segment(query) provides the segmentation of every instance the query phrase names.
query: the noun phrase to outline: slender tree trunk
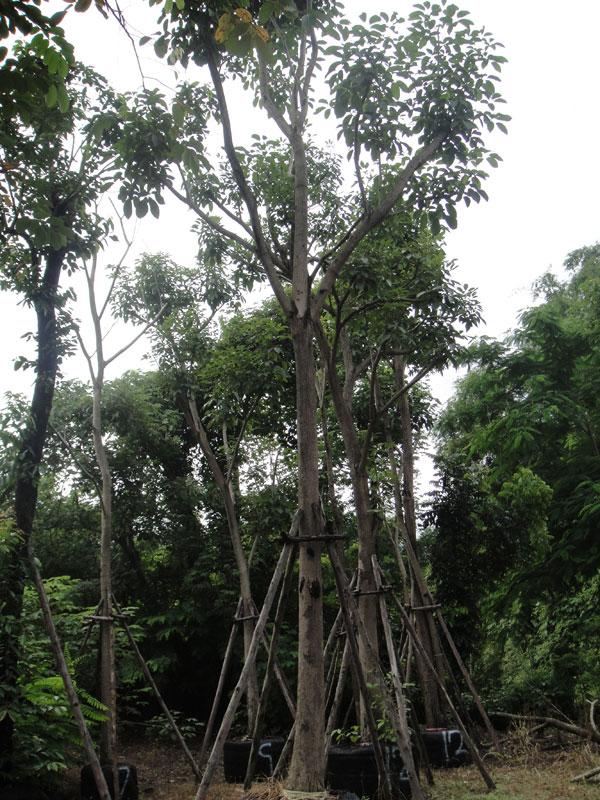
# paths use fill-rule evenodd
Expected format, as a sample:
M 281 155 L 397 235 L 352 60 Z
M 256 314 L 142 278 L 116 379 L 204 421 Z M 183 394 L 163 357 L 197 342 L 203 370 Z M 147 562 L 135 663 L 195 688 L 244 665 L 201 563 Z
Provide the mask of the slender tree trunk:
M 324 707 L 323 610 L 321 563 L 323 520 L 320 506 L 316 408 L 315 365 L 311 325 L 308 316 L 292 318 L 292 333 L 296 370 L 297 429 L 298 445 L 298 502 L 300 513 L 300 537 L 316 537 L 314 542 L 302 542 L 299 546 L 299 610 L 297 712 L 292 758 L 286 786 L 295 791 L 316 791 L 323 788 L 325 765 L 323 744 L 324 738 Z
M 411 414 L 408 392 L 402 392 L 399 400 L 401 424 L 402 464 L 402 492 L 404 516 L 404 529 L 414 551 L 417 552 L 416 519 L 414 496 L 414 456 Z M 416 654 L 416 663 L 423 695 L 426 723 L 431 726 L 440 726 L 443 722 L 443 702 L 437 682 L 417 650 Z M 430 661 L 435 664 L 438 674 L 444 675 L 444 668 L 441 656 L 441 645 L 432 614 L 428 612 L 417 612 L 415 626 L 421 643 Z M 395 381 L 397 389 L 401 389 L 405 382 L 405 366 L 402 356 L 395 356 L 393 361 Z M 413 575 L 412 582 L 411 599 L 412 605 L 419 607 L 428 604 L 422 595 L 419 585 Z
M 101 763 L 114 767 L 116 759 L 117 738 L 116 731 L 116 684 L 115 651 L 112 592 L 112 479 L 107 455 L 102 436 L 102 406 L 103 366 L 97 374 L 93 389 L 93 436 L 96 458 L 101 474 L 101 526 L 100 549 L 100 586 L 101 604 L 100 641 L 100 698 L 107 708 L 107 720 L 101 725 L 100 742 Z
M 113 619 L 112 552 L 112 478 L 106 449 L 104 445 L 102 409 L 105 366 L 101 320 L 97 306 L 94 283 L 96 271 L 96 258 L 94 257 L 91 274 L 86 271 L 90 309 L 94 329 L 96 366 L 95 373 L 88 359 L 93 388 L 92 409 L 92 431 L 95 454 L 101 478 L 100 590 L 101 604 L 100 639 L 100 698 L 107 709 L 106 718 L 100 729 L 100 756 L 102 763 L 111 767 L 114 797 L 118 797 L 118 776 L 116 764 L 117 736 L 117 698 L 115 652 L 115 635 Z
M 351 390 L 344 391 L 338 378 L 335 366 L 332 362 L 329 347 L 322 328 L 317 327 L 317 337 L 327 372 L 334 407 L 341 431 L 350 472 L 357 523 L 359 547 L 358 558 L 358 587 L 363 592 L 374 592 L 376 587 L 371 558 L 376 554 L 376 529 L 374 525 L 367 467 L 362 458 L 362 451 L 352 413 Z M 366 632 L 372 647 L 367 647 L 363 636 L 359 635 L 359 651 L 363 670 L 369 683 L 378 683 L 378 665 L 374 656 L 378 651 L 377 598 L 376 594 L 361 594 L 358 601 L 358 610 L 364 624 L 363 628 Z M 363 736 L 368 739 L 368 729 L 364 704 L 361 698 L 360 724 Z
M 63 249 L 51 253 L 46 260 L 40 287 L 33 299 L 37 320 L 37 357 L 35 385 L 28 419 L 15 464 L 15 486 L 14 509 L 16 527 L 19 537 L 10 551 L 2 568 L 3 578 L 0 591 L 0 681 L 13 695 L 5 700 L 16 699 L 18 673 L 20 620 L 22 613 L 24 587 L 28 573 L 27 550 L 32 533 L 38 493 L 39 472 L 53 399 L 58 365 L 58 353 L 56 303 L 60 274 L 65 254 Z M 0 764 L 10 764 L 14 724 L 11 716 L 5 715 L 0 721 Z

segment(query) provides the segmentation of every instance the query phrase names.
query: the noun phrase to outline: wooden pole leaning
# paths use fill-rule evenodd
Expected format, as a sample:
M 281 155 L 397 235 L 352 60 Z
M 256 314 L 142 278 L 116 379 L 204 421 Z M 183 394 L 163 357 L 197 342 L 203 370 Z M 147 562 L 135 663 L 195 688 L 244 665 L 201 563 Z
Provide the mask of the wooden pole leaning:
M 211 740 L 214 727 L 223 692 L 233 653 L 234 646 L 239 628 L 239 626 L 235 621 L 232 625 L 223 660 L 223 662 L 209 717 L 202 742 L 199 758 L 199 764 L 203 768 L 208 747 Z M 238 617 L 241 613 L 243 606 L 242 598 L 239 598 L 235 616 Z
M 273 681 L 276 653 L 293 578 L 293 570 L 295 559 L 296 548 L 294 545 L 286 566 L 273 625 L 273 630 L 269 646 L 267 664 L 255 720 L 250 753 L 244 783 L 244 789 L 248 790 L 253 780 L 256 768 L 256 762 L 268 700 Z
M 426 582 L 418 560 L 411 542 L 406 538 L 404 542 L 411 569 L 421 591 L 422 595 L 430 607 L 436 606 L 429 613 L 433 613 L 456 661 L 458 667 L 468 687 L 486 729 L 491 738 L 494 749 L 499 750 L 499 741 L 495 730 L 484 707 L 480 696 L 475 686 L 469 671 L 463 661 L 447 626 L 440 607 L 435 602 Z
M 189 763 L 196 778 L 199 780 L 201 776 L 200 769 L 191 752 L 172 714 L 162 696 L 146 662 L 137 644 L 125 617 L 124 617 L 116 600 L 113 594 L 112 600 L 115 608 L 120 616 L 120 622 L 125 632 L 132 649 L 139 663 L 145 678 L 152 689 L 160 706 L 168 721 Z
M 286 541 L 283 546 L 258 618 L 244 665 L 237 683 L 234 688 L 206 765 L 203 775 L 194 800 L 204 800 L 206 796 L 222 753 L 224 744 L 232 725 L 235 714 L 245 690 L 250 672 L 255 663 L 258 650 L 279 585 L 289 560 L 293 554 L 294 546 L 290 541 Z
M 382 577 L 377 558 L 373 554 L 372 559 L 373 571 L 376 587 L 379 592 L 378 598 L 380 614 L 388 656 L 397 711 L 397 717 L 399 728 L 398 745 L 403 762 L 407 770 L 410 784 L 412 797 L 416 800 L 424 797 L 418 776 L 412 753 L 410 733 L 407 720 L 407 711 L 400 674 L 386 602 Z
M 359 618 L 354 607 L 354 601 L 349 592 L 347 580 L 336 549 L 334 544 L 328 543 L 328 551 L 333 570 L 351 657 L 350 664 L 352 672 L 364 701 L 367 722 L 372 741 L 373 749 L 379 777 L 380 791 L 383 800 L 391 800 L 392 794 L 389 773 L 386 766 L 371 705 L 371 700 L 365 677 L 360 660 L 358 645 L 354 627 L 355 621 Z
M 405 626 L 411 637 L 414 646 L 437 683 L 464 739 L 486 785 L 489 790 L 495 790 L 496 786 L 485 766 L 474 742 L 468 732 L 446 689 L 443 681 L 419 640 L 415 629 L 401 601 L 394 595 L 392 595 L 402 618 Z
M 111 800 L 111 796 L 107 782 L 94 747 L 68 667 L 64 654 L 59 636 L 55 626 L 48 598 L 33 547 L 33 543 L 30 537 L 27 550 L 29 564 L 40 603 L 45 626 L 51 645 L 57 669 L 62 679 L 69 704 L 83 744 L 84 750 L 89 761 L 100 800 Z

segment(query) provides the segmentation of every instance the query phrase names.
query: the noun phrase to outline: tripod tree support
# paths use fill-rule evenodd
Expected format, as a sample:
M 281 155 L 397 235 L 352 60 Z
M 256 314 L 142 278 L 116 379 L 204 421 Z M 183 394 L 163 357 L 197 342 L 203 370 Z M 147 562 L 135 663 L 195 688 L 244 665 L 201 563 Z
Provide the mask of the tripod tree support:
M 239 628 L 236 622 L 234 622 L 231 629 L 224 656 L 221 670 L 209 717 L 202 742 L 199 758 L 199 764 L 204 767 L 206 752 L 211 739 L 214 726 L 221 700 L 233 653 L 233 650 Z M 243 606 L 243 602 L 240 597 L 236 612 L 236 618 L 241 613 Z
M 380 613 L 390 668 L 399 724 L 401 729 L 401 734 L 398 738 L 398 745 L 400 753 L 407 770 L 413 799 L 424 798 L 418 778 L 412 754 L 410 733 L 407 721 L 407 711 L 400 674 L 387 607 L 381 573 L 376 556 L 372 555 L 372 561 L 375 584 L 380 593 L 378 597 Z
M 364 702 L 365 715 L 372 741 L 373 749 L 379 777 L 380 790 L 383 800 L 391 800 L 392 795 L 389 774 L 387 770 L 380 742 L 371 704 L 371 700 L 366 681 L 365 675 L 361 665 L 357 640 L 354 628 L 354 621 L 357 617 L 356 613 L 352 613 L 350 606 L 351 595 L 349 594 L 348 583 L 341 564 L 335 545 L 329 544 L 328 551 L 334 574 L 349 646 L 351 654 L 351 670 Z
M 278 588 L 289 561 L 293 555 L 294 546 L 287 540 L 283 547 L 266 594 L 262 608 L 254 630 L 250 646 L 238 682 L 234 688 L 227 708 L 222 721 L 205 768 L 204 773 L 194 800 L 204 800 L 206 796 L 219 761 L 236 712 L 246 687 L 247 681 L 255 663 L 258 650 Z
M 494 749 L 499 750 L 499 741 L 495 730 L 484 707 L 478 692 L 473 682 L 470 674 L 460 655 L 446 623 L 440 608 L 436 606 L 435 616 L 452 652 L 461 673 L 468 687 L 486 729 L 491 738 Z M 411 542 L 406 537 L 404 542 L 411 569 L 423 597 L 430 606 L 436 605 L 427 585 L 419 562 Z M 397 540 L 394 545 L 398 547 Z
M 485 783 L 488 789 L 492 791 L 496 789 L 495 784 L 483 762 L 476 746 L 469 734 L 444 685 L 443 681 L 439 675 L 420 642 L 410 618 L 399 599 L 393 594 L 394 599 L 407 630 L 413 642 L 415 648 L 422 658 L 437 683 L 444 698 L 453 715 L 464 740 L 467 745 Z

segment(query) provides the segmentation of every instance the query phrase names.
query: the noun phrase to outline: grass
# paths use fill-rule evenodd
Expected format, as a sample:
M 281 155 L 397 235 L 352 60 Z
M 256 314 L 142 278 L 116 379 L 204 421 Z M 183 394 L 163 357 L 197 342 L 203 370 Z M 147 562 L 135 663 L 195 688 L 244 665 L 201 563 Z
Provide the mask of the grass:
M 497 791 L 488 793 L 475 766 L 444 770 L 435 770 L 435 787 L 423 786 L 431 800 L 600 800 L 600 783 L 593 784 L 571 783 L 572 777 L 600 764 L 600 748 L 586 744 L 573 747 L 572 742 L 565 742 L 565 749 L 546 753 L 522 737 L 505 745 L 502 757 L 487 760 L 487 766 L 497 786 Z M 176 746 L 145 742 L 134 742 L 123 748 L 122 757 L 138 767 L 141 800 L 193 800 L 196 788 L 189 766 Z M 241 786 L 223 783 L 221 778 L 215 781 L 209 792 L 208 800 L 250 800 L 279 800 L 280 788 L 275 782 L 256 783 L 246 796 Z M 72 793 L 65 793 L 64 797 L 78 798 L 78 769 L 72 775 Z
M 489 762 L 488 768 L 497 786 L 497 791 L 487 793 L 480 775 L 474 766 L 451 770 L 438 770 L 435 774 L 436 785 L 431 792 L 431 800 L 600 800 L 600 784 L 571 783 L 572 777 L 600 764 L 600 756 L 586 745 L 576 749 L 550 754 L 532 750 L 519 751 L 495 763 Z

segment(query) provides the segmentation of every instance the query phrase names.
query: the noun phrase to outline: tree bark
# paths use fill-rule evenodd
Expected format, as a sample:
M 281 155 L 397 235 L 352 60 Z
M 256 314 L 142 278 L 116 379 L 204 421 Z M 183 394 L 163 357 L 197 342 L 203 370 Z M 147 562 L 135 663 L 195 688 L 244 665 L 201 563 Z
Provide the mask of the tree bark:
M 291 790 L 313 792 L 323 788 L 325 765 L 323 745 L 324 727 L 323 597 L 321 570 L 322 537 L 324 528 L 320 504 L 316 409 L 315 366 L 312 331 L 309 315 L 292 317 L 291 324 L 296 370 L 297 431 L 298 447 L 298 505 L 300 512 L 300 536 L 315 537 L 314 542 L 302 541 L 299 546 L 299 609 L 297 711 L 292 757 L 286 785 Z
M 46 260 L 40 286 L 32 299 L 37 319 L 37 348 L 36 375 L 28 422 L 24 432 L 15 465 L 14 515 L 18 537 L 10 551 L 3 567 L 3 579 L 0 591 L 0 607 L 2 611 L 0 626 L 0 682 L 10 689 L 11 693 L 16 700 L 19 653 L 19 630 L 22 613 L 24 588 L 28 572 L 27 561 L 27 549 L 32 533 L 38 494 L 39 471 L 47 434 L 48 422 L 52 406 L 58 367 L 58 342 L 56 304 L 60 274 L 65 255 L 64 249 L 50 252 Z M 7 714 L 0 722 L 0 763 L 10 763 L 14 725 L 12 718 Z

